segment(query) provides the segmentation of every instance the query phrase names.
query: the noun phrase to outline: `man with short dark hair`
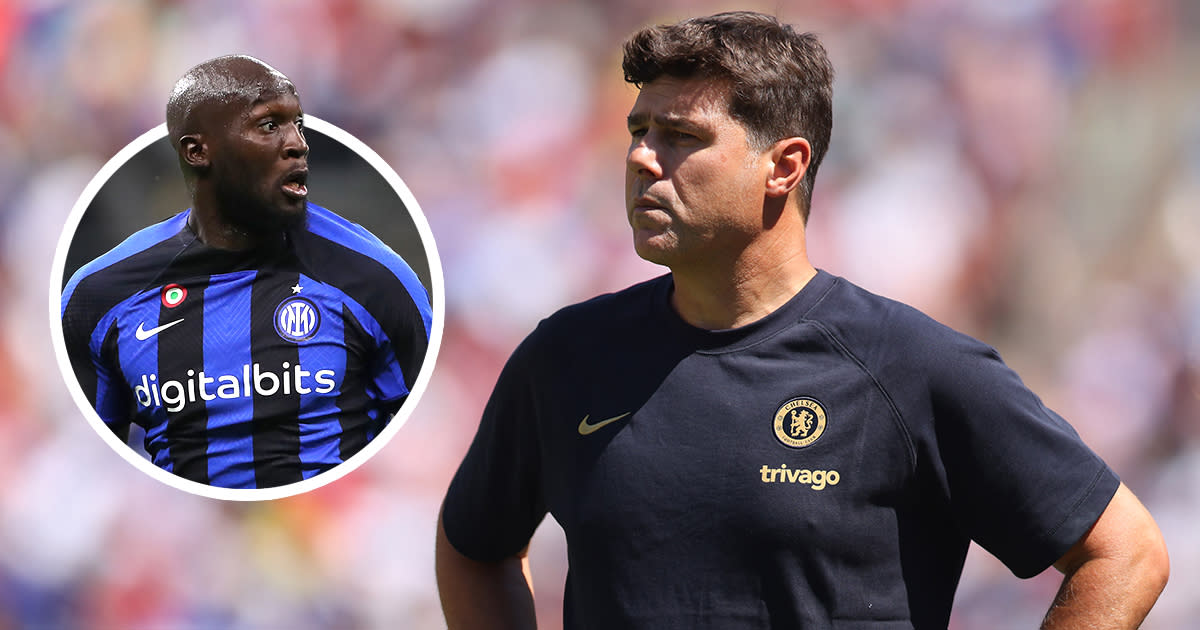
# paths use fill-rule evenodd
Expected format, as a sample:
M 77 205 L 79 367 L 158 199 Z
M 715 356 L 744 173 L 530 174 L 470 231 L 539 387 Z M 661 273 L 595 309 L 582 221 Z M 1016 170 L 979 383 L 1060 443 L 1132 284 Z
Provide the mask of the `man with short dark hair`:
M 945 628 L 969 541 L 975 540 L 1023 578 L 1056 565 L 1067 577 L 1045 621 L 1045 628 L 1137 627 L 1166 582 L 1167 560 L 1161 536 L 1148 512 L 1062 418 L 1045 408 L 990 347 L 810 265 L 804 235 L 814 175 L 827 147 L 831 124 L 831 66 L 819 41 L 763 15 L 739 11 L 641 30 L 625 44 L 624 77 L 641 89 L 630 116 L 625 201 L 637 255 L 670 268 L 670 274 L 564 309 L 543 321 L 515 351 L 500 376 L 474 441 L 447 493 L 439 523 L 437 568 L 442 602 L 450 628 L 533 628 L 525 555 L 531 534 L 549 511 L 566 531 L 569 565 L 564 612 L 566 628 Z
M 216 58 L 192 68 L 176 84 L 167 106 L 167 134 L 178 155 L 194 207 L 135 234 L 73 275 L 62 295 L 62 319 L 68 351 L 76 377 L 99 416 L 124 440 L 133 422 L 145 429 L 145 447 L 155 464 L 186 479 L 227 488 L 266 488 L 297 482 L 332 468 L 359 451 L 384 428 L 409 394 L 426 354 L 431 325 L 429 295 L 405 261 L 368 231 L 307 200 L 308 151 L 299 96 L 286 76 L 257 59 L 241 55 Z

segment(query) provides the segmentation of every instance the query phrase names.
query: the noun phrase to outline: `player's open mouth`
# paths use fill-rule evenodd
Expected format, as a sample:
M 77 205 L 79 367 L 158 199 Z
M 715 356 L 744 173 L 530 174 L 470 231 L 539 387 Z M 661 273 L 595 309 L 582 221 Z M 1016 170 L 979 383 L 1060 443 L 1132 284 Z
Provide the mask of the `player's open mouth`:
M 306 182 L 308 173 L 307 169 L 300 169 L 290 173 L 283 178 L 282 189 L 286 195 L 298 199 L 305 199 L 307 196 L 307 191 Z

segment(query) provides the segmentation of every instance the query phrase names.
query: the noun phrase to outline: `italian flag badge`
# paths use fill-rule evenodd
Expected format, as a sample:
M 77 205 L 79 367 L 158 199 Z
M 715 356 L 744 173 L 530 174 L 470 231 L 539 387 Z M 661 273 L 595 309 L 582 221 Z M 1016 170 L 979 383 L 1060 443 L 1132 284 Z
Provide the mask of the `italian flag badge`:
M 187 296 L 187 289 L 178 284 L 170 284 L 163 287 L 161 294 L 161 301 L 164 306 L 170 308 L 174 308 L 183 302 Z

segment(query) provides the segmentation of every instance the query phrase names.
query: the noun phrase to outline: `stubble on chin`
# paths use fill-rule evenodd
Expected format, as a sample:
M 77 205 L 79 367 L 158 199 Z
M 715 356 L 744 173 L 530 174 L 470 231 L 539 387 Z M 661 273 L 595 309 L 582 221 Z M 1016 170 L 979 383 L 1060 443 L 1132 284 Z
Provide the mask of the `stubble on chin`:
M 265 207 L 259 209 L 259 213 L 245 220 L 241 227 L 252 233 L 267 234 L 288 231 L 305 226 L 307 219 L 307 211 L 302 209 L 295 211 L 290 210 L 282 211 L 277 208 Z
M 650 230 L 643 228 L 634 228 L 633 230 L 633 241 L 635 253 L 641 258 L 652 263 L 670 267 L 678 248 L 678 237 L 669 230 Z
M 284 208 L 266 202 L 254 196 L 224 188 L 218 191 L 221 219 L 225 224 L 239 232 L 250 235 L 261 235 L 291 230 L 305 226 L 308 214 L 306 203 L 294 208 Z

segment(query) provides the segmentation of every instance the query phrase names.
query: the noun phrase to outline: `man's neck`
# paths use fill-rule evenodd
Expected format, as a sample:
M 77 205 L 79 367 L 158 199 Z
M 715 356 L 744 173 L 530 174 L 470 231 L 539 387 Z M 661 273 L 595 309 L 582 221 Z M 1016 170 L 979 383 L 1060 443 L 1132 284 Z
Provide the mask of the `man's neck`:
M 264 233 L 252 231 L 232 224 L 224 220 L 213 199 L 198 194 L 193 197 L 193 206 L 188 223 L 189 227 L 203 243 L 215 248 L 234 251 L 243 251 L 255 248 L 268 248 L 282 241 L 284 237 L 283 231 Z
M 241 231 L 230 225 L 219 222 L 207 222 L 199 219 L 194 211 L 188 224 L 200 241 L 214 248 L 233 251 L 244 251 L 258 246 L 260 239 L 248 233 Z
M 747 249 L 731 264 L 712 264 L 697 268 L 673 269 L 674 291 L 671 298 L 672 305 L 678 314 L 691 325 L 708 330 L 730 329 L 746 325 L 769 315 L 796 295 L 818 273 L 809 261 L 802 240 L 799 247 L 777 243 Z

